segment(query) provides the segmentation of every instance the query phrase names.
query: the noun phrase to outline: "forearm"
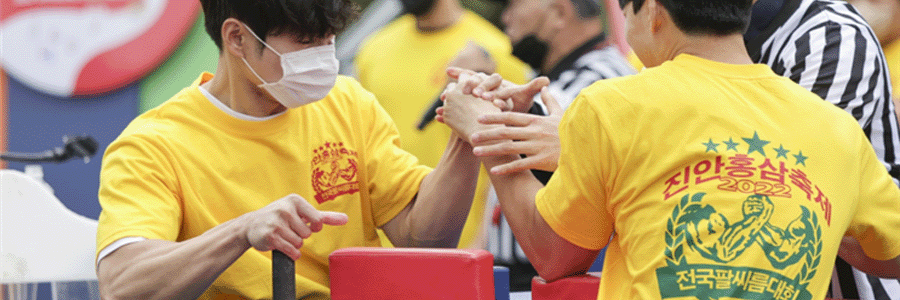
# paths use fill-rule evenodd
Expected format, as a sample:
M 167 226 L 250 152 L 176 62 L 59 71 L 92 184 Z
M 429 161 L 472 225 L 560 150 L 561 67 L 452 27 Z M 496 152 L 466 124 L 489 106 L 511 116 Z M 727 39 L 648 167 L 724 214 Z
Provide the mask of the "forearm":
M 408 233 L 407 238 L 401 241 L 401 245 L 411 247 L 456 247 L 473 201 L 480 167 L 479 161 L 472 153 L 472 147 L 453 134 L 440 161 L 434 170 L 424 178 L 419 191 L 407 217 L 406 228 Z
M 516 238 L 531 263 L 543 279 L 551 281 L 567 276 L 586 272 L 596 257 L 599 251 L 584 249 L 573 244 L 558 235 L 547 223 L 538 211 L 535 202 L 536 193 L 544 186 L 529 171 L 525 170 L 504 175 L 497 175 L 491 174 L 491 180 L 498 196 L 502 211 Z M 489 169 L 495 166 L 509 163 L 520 158 L 513 156 L 495 156 L 482 158 L 482 163 Z
M 98 270 L 100 289 L 104 299 L 194 299 L 200 296 L 222 272 L 241 256 L 251 246 L 239 233 L 239 222 L 232 220 L 214 228 L 197 237 L 180 242 L 149 240 L 124 246 L 101 260 Z
M 900 278 L 900 256 L 890 260 L 884 261 L 872 259 L 866 255 L 858 241 L 852 237 L 844 236 L 841 245 L 839 249 L 838 256 L 854 267 L 868 274 L 874 275 L 883 278 Z

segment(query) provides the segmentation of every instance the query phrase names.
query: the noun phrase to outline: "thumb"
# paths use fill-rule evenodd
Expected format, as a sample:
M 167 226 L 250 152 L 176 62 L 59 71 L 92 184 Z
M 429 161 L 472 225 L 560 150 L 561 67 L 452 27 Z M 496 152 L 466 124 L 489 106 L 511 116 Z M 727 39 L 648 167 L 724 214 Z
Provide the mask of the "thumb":
M 336 226 L 343 225 L 347 223 L 349 218 L 346 214 L 339 212 L 325 211 L 321 211 L 321 217 L 322 223 L 329 225 Z
M 542 76 L 534 79 L 523 85 L 519 85 L 509 84 L 508 88 L 500 89 L 492 93 L 492 99 L 506 99 L 519 96 L 523 96 L 528 99 L 539 92 L 541 88 L 549 84 L 549 78 Z
M 540 91 L 545 87 L 550 84 L 550 80 L 546 77 L 542 76 L 537 78 L 533 79 L 527 83 L 525 85 L 522 90 L 527 95 L 532 95 L 536 94 Z
M 547 109 L 547 115 L 562 115 L 563 111 L 562 107 L 551 93 L 547 87 L 543 87 L 540 92 L 541 94 L 541 98 Z

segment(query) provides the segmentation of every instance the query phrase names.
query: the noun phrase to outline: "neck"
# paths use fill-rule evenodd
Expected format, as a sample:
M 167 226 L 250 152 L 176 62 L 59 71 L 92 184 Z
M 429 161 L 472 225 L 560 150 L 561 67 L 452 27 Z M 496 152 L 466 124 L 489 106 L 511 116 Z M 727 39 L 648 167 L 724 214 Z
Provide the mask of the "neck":
M 437 0 L 432 9 L 424 15 L 416 17 L 416 25 L 418 30 L 422 32 L 428 32 L 441 30 L 452 26 L 461 17 L 464 12 L 464 10 L 457 0 Z
M 602 33 L 603 29 L 601 21 L 599 19 L 589 21 L 573 23 L 562 29 L 555 35 L 550 42 L 547 56 L 541 68 L 542 74 L 548 74 L 555 68 L 558 63 L 573 51 L 591 39 Z
M 747 53 L 742 34 L 733 34 L 726 36 L 712 36 L 708 35 L 694 36 L 689 36 L 685 35 L 681 42 L 671 49 L 666 57 L 670 60 L 681 54 L 688 54 L 713 61 L 731 64 L 753 64 L 752 60 Z
M 882 46 L 886 46 L 897 41 L 900 37 L 900 21 L 890 21 L 891 23 L 886 31 L 877 37 L 882 45 Z M 895 9 L 893 10 L 894 16 L 900 16 L 900 4 L 897 4 Z
M 209 81 L 201 85 L 206 89 L 221 102 L 236 112 L 247 115 L 257 117 L 264 117 L 276 114 L 285 111 L 287 108 L 276 101 L 271 99 L 266 92 L 248 80 L 244 76 L 240 76 L 242 61 L 233 57 L 227 57 L 221 55 L 215 76 Z

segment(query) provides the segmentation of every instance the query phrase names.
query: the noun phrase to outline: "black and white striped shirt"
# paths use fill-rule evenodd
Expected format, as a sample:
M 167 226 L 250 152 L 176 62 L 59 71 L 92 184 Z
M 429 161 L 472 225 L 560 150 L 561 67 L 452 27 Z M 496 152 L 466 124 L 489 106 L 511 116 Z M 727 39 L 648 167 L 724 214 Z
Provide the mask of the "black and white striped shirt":
M 834 0 L 759 0 L 754 6 L 753 19 L 745 37 L 749 54 L 756 62 L 767 64 L 778 74 L 789 78 L 828 101 L 847 111 L 857 119 L 879 157 L 896 183 L 900 183 L 900 134 L 891 99 L 891 86 L 886 63 L 880 46 L 873 32 L 861 16 L 847 2 Z M 850 276 L 849 265 L 845 271 L 837 273 L 841 283 L 833 285 L 834 297 L 900 300 L 900 283 L 896 280 L 885 280 L 866 275 L 854 269 L 855 280 Z M 837 269 L 841 271 L 840 262 Z
M 599 80 L 635 74 L 634 70 L 627 60 L 615 46 L 605 44 L 603 35 L 593 38 L 574 50 L 560 61 L 549 73 L 543 75 L 547 76 L 550 81 L 548 88 L 564 110 L 572 103 L 581 90 Z M 506 264 L 527 264 L 528 261 L 524 253 L 515 240 L 510 228 L 502 216 L 498 216 L 496 223 L 488 229 L 488 248 L 498 262 Z M 531 113 L 542 114 L 547 111 L 537 94 L 534 99 L 536 104 Z M 536 177 L 544 184 L 549 180 L 550 172 L 535 171 Z M 488 209 L 493 209 L 498 205 L 495 194 L 489 197 Z
M 590 40 L 562 59 L 548 74 L 544 74 L 550 80 L 549 89 L 553 91 L 561 107 L 565 110 L 582 90 L 595 82 L 599 80 L 636 74 L 633 68 L 615 46 L 604 44 L 604 37 L 601 35 Z M 535 95 L 535 101 L 545 111 L 539 95 Z

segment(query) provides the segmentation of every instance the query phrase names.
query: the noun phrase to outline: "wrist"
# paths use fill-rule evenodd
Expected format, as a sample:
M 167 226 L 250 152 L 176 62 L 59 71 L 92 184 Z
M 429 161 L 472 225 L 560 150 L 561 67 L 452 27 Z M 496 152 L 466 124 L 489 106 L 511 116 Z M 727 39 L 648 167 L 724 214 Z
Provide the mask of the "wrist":
M 247 250 L 252 247 L 249 237 L 250 225 L 246 220 L 248 219 L 247 215 L 252 213 L 245 214 L 239 217 L 228 221 L 222 224 L 223 229 L 228 233 L 230 242 L 229 243 L 243 250 Z
M 516 155 L 498 155 L 496 156 L 488 156 L 480 157 L 480 161 L 489 172 L 489 174 L 494 174 L 491 171 L 494 167 L 503 165 L 508 164 L 522 158 Z

